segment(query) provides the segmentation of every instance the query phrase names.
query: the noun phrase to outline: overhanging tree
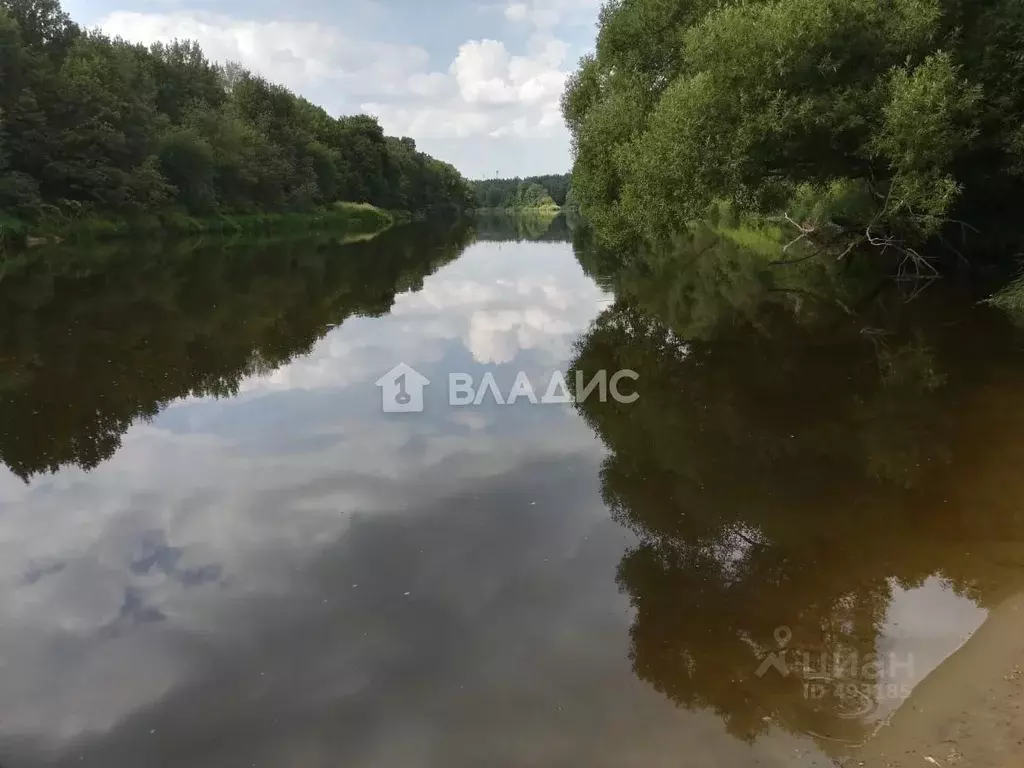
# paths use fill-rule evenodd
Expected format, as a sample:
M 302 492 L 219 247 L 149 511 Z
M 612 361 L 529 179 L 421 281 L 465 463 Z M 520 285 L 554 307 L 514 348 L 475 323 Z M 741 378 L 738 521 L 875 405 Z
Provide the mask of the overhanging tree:
M 1024 155 L 1024 35 L 1024 5 L 1010 0 L 982 4 L 951 0 L 749 0 L 612 0 L 603 8 L 595 55 L 583 58 L 563 98 L 563 111 L 572 134 L 575 153 L 574 192 L 606 241 L 625 241 L 636 237 L 661 238 L 705 214 L 708 206 L 723 199 L 752 214 L 790 214 L 797 225 L 879 243 L 910 242 L 935 235 L 947 221 L 1018 188 Z

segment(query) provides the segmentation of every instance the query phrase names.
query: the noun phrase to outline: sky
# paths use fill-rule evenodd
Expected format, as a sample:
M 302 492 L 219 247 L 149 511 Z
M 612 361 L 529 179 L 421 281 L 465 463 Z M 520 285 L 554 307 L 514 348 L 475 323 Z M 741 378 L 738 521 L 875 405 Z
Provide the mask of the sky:
M 78 23 L 145 44 L 181 38 L 197 39 L 211 59 L 235 61 L 299 93 L 335 115 L 362 113 L 377 115 L 387 134 L 412 136 L 421 150 L 452 163 L 469 179 L 568 172 L 572 164 L 568 136 L 558 105 L 565 81 L 581 55 L 593 48 L 600 0 L 293 0 L 287 3 L 248 0 L 65 0 L 65 8 Z

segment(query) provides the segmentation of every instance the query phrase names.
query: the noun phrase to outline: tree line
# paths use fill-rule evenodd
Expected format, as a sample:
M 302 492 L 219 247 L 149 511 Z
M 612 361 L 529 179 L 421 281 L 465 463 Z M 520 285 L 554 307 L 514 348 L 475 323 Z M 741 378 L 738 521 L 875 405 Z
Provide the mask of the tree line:
M 500 209 L 555 208 L 572 207 L 571 177 L 568 173 L 561 175 L 547 175 L 522 178 L 503 178 L 476 180 L 472 182 L 476 206 L 483 209 Z
M 1024 6 L 1016 0 L 888 0 L 609 0 L 601 13 L 595 53 L 583 58 L 563 97 L 563 111 L 572 135 L 575 158 L 573 185 L 585 212 L 606 241 L 622 244 L 666 238 L 704 216 L 709 206 L 725 202 L 744 214 L 775 217 L 787 224 L 789 236 L 813 238 L 839 247 L 881 250 L 901 260 L 917 260 L 921 244 L 978 239 L 975 229 L 990 230 L 1017 198 L 1024 180 Z
M 193 216 L 312 210 L 341 201 L 365 202 L 386 209 L 416 212 L 471 207 L 471 188 L 454 167 L 419 151 L 412 139 L 385 136 L 376 118 L 364 115 L 335 118 L 311 102 L 235 64 L 212 63 L 195 42 L 179 41 L 147 47 L 77 26 L 55 0 L 0 0 L 0 226 L 51 219 L 56 221 L 93 216 L 121 218 L 176 211 Z

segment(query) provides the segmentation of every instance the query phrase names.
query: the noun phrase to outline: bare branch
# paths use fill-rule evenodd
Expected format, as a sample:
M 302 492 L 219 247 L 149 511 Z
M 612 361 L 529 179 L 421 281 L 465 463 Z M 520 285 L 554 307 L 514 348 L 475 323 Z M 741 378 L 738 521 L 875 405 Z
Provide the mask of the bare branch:
M 811 234 L 817 231 L 817 226 L 802 225 L 791 218 L 788 214 L 784 214 L 784 219 L 787 221 L 805 235 Z

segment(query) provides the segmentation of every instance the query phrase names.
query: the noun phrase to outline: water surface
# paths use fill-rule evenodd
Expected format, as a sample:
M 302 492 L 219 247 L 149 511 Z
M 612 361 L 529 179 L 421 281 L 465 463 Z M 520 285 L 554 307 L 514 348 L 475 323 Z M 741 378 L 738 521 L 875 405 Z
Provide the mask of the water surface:
M 483 228 L 401 229 L 367 243 L 290 242 L 45 254 L 9 265 L 0 287 L 0 747 L 3 766 L 649 766 L 826 765 L 858 748 L 1019 588 L 1024 571 L 1022 345 L 1013 328 L 964 301 L 891 302 L 852 326 L 801 322 L 772 311 L 752 323 L 730 320 L 712 334 L 683 334 L 679 304 L 694 297 L 671 279 L 582 268 L 563 225 L 523 227 L 509 240 L 493 222 Z M 637 403 L 449 407 L 444 385 L 450 372 L 493 373 L 506 393 L 519 370 L 544 384 L 552 373 L 624 368 L 640 374 Z M 871 680 L 858 668 L 853 699 L 828 684 L 816 695 L 806 670 L 758 672 L 770 653 L 895 655 L 904 665 Z M 423 414 L 383 414 L 377 379 L 403 361 L 431 379 Z

